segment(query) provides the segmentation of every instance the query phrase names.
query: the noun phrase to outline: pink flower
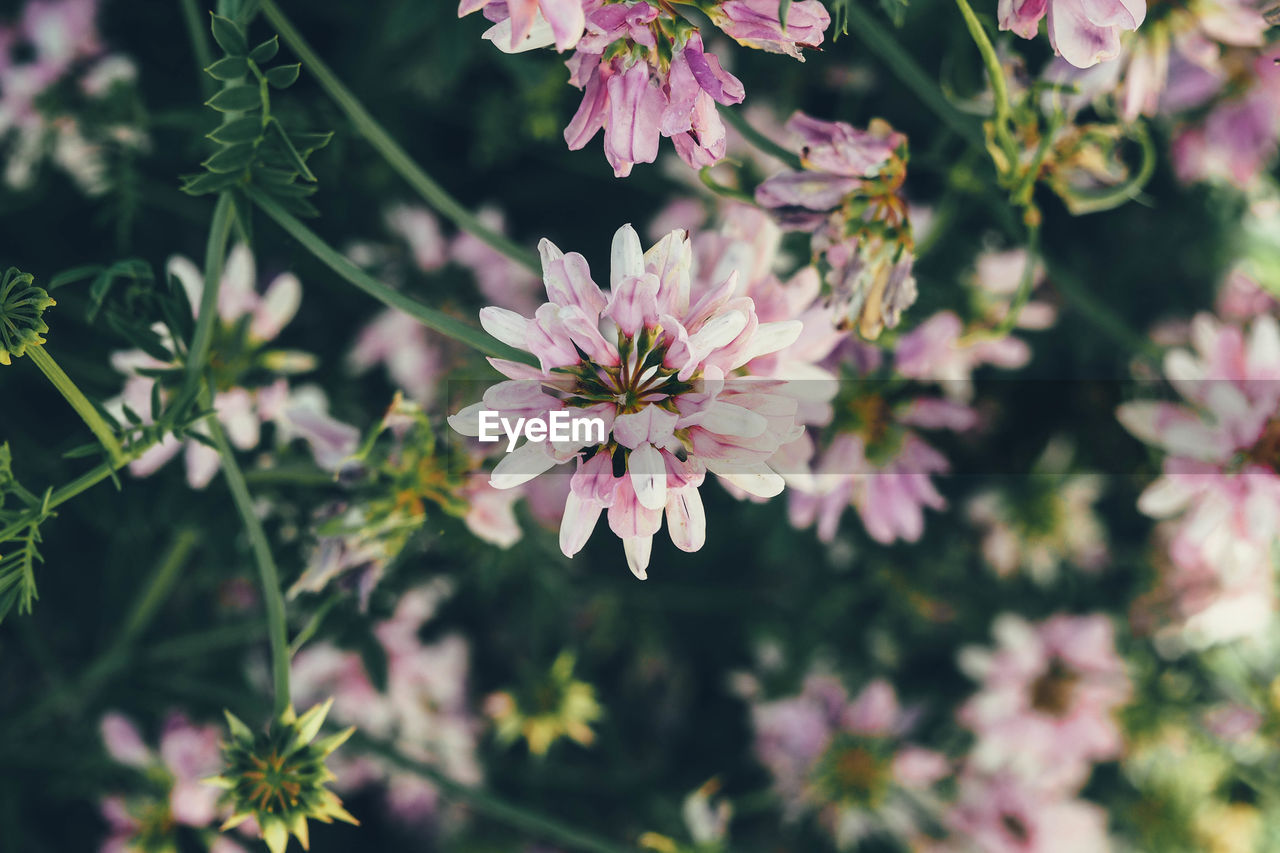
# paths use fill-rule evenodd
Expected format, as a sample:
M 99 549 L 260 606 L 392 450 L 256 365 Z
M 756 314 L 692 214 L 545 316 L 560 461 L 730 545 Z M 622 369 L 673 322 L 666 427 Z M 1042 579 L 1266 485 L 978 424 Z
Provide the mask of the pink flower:
M 815 48 L 822 44 L 825 31 L 830 24 L 830 16 L 822 4 L 816 0 L 799 0 L 790 5 L 785 27 L 779 18 L 780 4 L 767 0 L 727 0 L 711 9 L 709 13 L 716 26 L 744 46 L 792 56 L 804 62 L 800 47 Z
M 403 389 L 409 398 L 423 406 L 429 406 L 434 398 L 445 369 L 439 347 L 434 345 L 426 328 L 415 319 L 394 309 L 386 309 L 361 328 L 354 345 L 348 356 L 348 365 L 354 373 L 361 374 L 380 364 L 384 365 L 391 380 L 397 388 Z
M 324 642 L 309 645 L 295 656 L 292 666 L 293 701 L 301 707 L 328 696 L 335 698 L 331 718 L 345 725 L 355 725 L 368 736 L 394 743 L 400 753 L 437 767 L 448 776 L 470 786 L 482 782 L 482 772 L 475 755 L 478 726 L 467 698 L 468 646 L 462 637 L 452 634 L 423 645 L 418 633 L 433 617 L 451 589 L 441 581 L 411 591 L 402 596 L 391 619 L 378 624 L 373 630 L 386 656 L 386 689 L 380 692 L 369 678 L 359 652 L 346 651 Z M 372 785 L 382 786 L 390 812 L 404 822 L 420 824 L 437 817 L 442 807 L 438 791 L 432 783 L 378 758 L 336 755 L 330 760 L 343 790 L 350 791 Z
M 1054 51 L 1073 66 L 1085 68 L 1120 55 L 1120 32 L 1136 30 L 1146 16 L 1146 0 L 1000 0 L 998 13 L 1000 29 L 1013 31 L 1025 39 L 1036 37 L 1039 22 L 1047 13 L 1049 38 Z
M 213 408 L 232 445 L 246 451 L 259 445 L 261 425 L 277 418 L 279 404 L 287 397 L 287 385 L 282 378 L 267 386 L 247 388 L 238 385 L 250 371 L 264 370 L 280 374 L 310 370 L 314 359 L 303 353 L 266 349 L 266 345 L 277 336 L 297 312 L 303 294 L 298 279 L 288 272 L 276 277 L 261 295 L 256 291 L 253 258 L 245 245 L 237 245 L 228 256 L 218 295 L 214 346 L 236 347 L 242 355 L 222 375 L 217 375 Z M 125 421 L 124 406 L 128 406 L 146 424 L 150 423 L 151 393 L 156 380 L 142 371 L 172 369 L 180 364 L 162 362 L 137 349 L 112 354 L 112 366 L 127 377 L 122 395 L 106 405 L 118 420 Z M 170 435 L 129 465 L 130 473 L 139 477 L 151 475 L 185 447 L 186 476 L 192 488 L 201 489 L 208 485 L 219 469 L 217 450 L 191 438 L 182 443 Z M 169 260 L 168 271 L 183 286 L 194 313 L 198 313 L 203 291 L 203 275 L 190 260 L 177 256 Z
M 582 36 L 585 24 L 583 0 L 491 0 L 461 0 L 457 16 L 462 17 L 483 8 L 488 16 L 491 11 L 495 14 L 490 19 L 498 22 L 483 35 L 505 52 L 520 52 L 554 44 L 557 50 L 562 52 L 573 48 Z
M 489 389 L 482 400 L 448 419 L 455 430 L 470 437 L 480 435 L 480 412 L 487 409 L 507 418 L 535 418 L 549 424 L 553 412 L 572 412 L 576 418 L 598 418 L 606 428 L 605 442 L 530 440 L 500 460 L 489 481 L 498 488 L 513 488 L 558 465 L 573 461 L 576 467 L 561 529 L 561 550 L 571 557 L 585 545 L 601 513 L 607 510 L 610 527 L 623 541 L 630 568 L 639 577 L 645 577 L 653 535 L 661 528 L 664 512 L 673 541 L 681 550 L 697 551 L 705 539 L 705 519 L 698 490 L 708 470 L 753 494 L 770 498 L 783 490 L 783 480 L 766 462 L 779 446 L 796 437 L 795 401 L 777 393 L 775 382 L 729 378 L 754 359 L 792 345 L 802 328 L 796 321 L 760 323 L 750 298 L 736 297 L 734 276 L 693 302 L 690 292 L 691 247 L 687 234 L 674 231 L 645 253 L 634 230 L 627 224 L 614 235 L 609 293 L 597 287 L 581 254 L 565 254 L 545 239 L 540 245 L 548 301 L 530 319 L 499 307 L 484 308 L 479 318 L 491 336 L 537 357 L 539 368 L 491 358 L 491 363 L 510 379 Z
M 1107 831 L 1107 816 L 1105 810 L 1094 804 L 1053 794 L 1010 776 L 967 773 L 961 777 L 958 799 L 944 819 L 952 835 L 940 844 L 925 844 L 922 849 L 931 853 L 981 851 L 988 853 L 1105 853 L 1111 849 Z
M 449 260 L 467 269 L 474 275 L 479 292 L 492 304 L 518 311 L 532 311 L 538 302 L 541 281 L 535 274 L 469 233 L 460 231 L 448 245 Z M 486 208 L 479 211 L 477 218 L 486 226 L 499 233 L 504 233 L 504 218 L 498 210 Z
M 844 849 L 879 829 L 907 839 L 918 833 L 919 804 L 932 798 L 929 790 L 951 771 L 943 755 L 909 743 L 904 739 L 916 715 L 900 706 L 893 686 L 880 678 L 871 682 L 851 700 L 839 680 L 824 675 L 809 675 L 800 694 L 793 697 L 754 703 L 751 709 L 757 758 L 771 771 L 787 817 L 793 820 L 810 811 L 817 811 L 822 823 Z
M 171 713 L 165 722 L 158 755 L 146 745 L 134 724 L 123 715 L 112 712 L 101 719 L 101 732 L 105 749 L 117 762 L 146 772 L 148 778 L 162 782 L 163 801 L 153 801 L 144 796 L 108 797 L 103 800 L 102 810 L 111 828 L 111 835 L 101 848 L 104 852 L 129 849 L 129 842 L 142 832 L 153 832 L 158 828 L 175 823 L 202 829 L 209 827 L 220 816 L 217 804 L 220 792 L 201 780 L 221 771 L 221 758 L 219 748 L 220 728 L 216 726 L 194 726 L 182 713 Z M 226 851 L 240 851 L 239 847 L 232 844 Z
M 988 364 L 1010 369 L 1024 366 L 1030 360 L 1030 349 L 1022 340 L 1009 336 L 996 339 L 979 337 L 975 340 L 964 341 L 964 323 L 951 311 L 941 311 L 899 339 L 895 347 L 895 368 L 899 374 L 919 381 L 940 383 L 948 397 L 967 402 L 973 398 L 972 373 L 979 365 Z
M 1202 313 L 1192 321 L 1191 336 L 1194 352 L 1181 349 L 1167 353 L 1163 372 L 1185 401 L 1183 405 L 1145 400 L 1122 405 L 1116 413 L 1122 424 L 1138 438 L 1166 452 L 1162 475 L 1139 497 L 1139 509 L 1153 517 L 1179 519 L 1169 547 L 1174 561 L 1192 567 L 1240 542 L 1270 543 L 1280 536 L 1280 477 L 1276 468 L 1276 448 L 1280 438 L 1280 380 L 1280 325 L 1268 314 L 1255 319 L 1249 333 Z
M 1014 614 L 1004 614 L 997 618 L 992 629 L 998 646 L 993 650 L 968 647 L 960 652 L 960 667 L 983 686 L 960 710 L 957 717 L 977 737 L 969 759 L 974 767 L 985 772 L 1008 772 L 1023 780 L 1027 786 L 1063 792 L 1077 789 L 1086 780 L 1094 763 L 1118 758 L 1123 741 L 1114 714 L 1130 697 L 1131 687 L 1124 663 L 1115 651 L 1113 628 L 1107 617 L 1101 615 L 1079 616 L 1057 615 L 1035 625 Z

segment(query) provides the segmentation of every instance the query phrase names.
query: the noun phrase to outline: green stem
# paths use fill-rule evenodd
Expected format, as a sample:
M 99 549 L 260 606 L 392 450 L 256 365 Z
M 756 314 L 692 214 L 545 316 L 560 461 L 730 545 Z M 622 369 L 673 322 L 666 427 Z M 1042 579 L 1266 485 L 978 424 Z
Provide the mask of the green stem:
M 635 848 L 618 844 L 565 824 L 557 820 L 512 804 L 476 788 L 462 784 L 443 774 L 432 765 L 401 754 L 394 744 L 373 739 L 358 732 L 352 738 L 353 745 L 362 750 L 382 757 L 403 769 L 430 781 L 446 796 L 464 801 L 476 812 L 543 839 L 569 848 L 592 853 L 632 853 Z
M 207 365 L 214 327 L 218 317 L 217 303 L 219 290 L 234 214 L 234 209 L 230 193 L 224 192 L 219 195 L 213 215 L 207 240 L 204 268 L 204 284 L 194 334 L 186 359 L 186 370 L 184 389 L 194 389 Z
M 121 648 L 127 647 L 142 634 L 153 618 L 156 611 L 167 596 L 191 553 L 202 539 L 202 535 L 197 529 L 183 528 L 177 531 L 172 542 L 148 583 L 132 608 L 116 641 L 115 645 Z
M 29 346 L 26 353 L 83 420 L 106 450 L 112 463 L 120 463 L 124 458 L 124 453 L 113 429 L 46 350 L 44 346 Z
M 290 702 L 289 687 L 290 661 L 284 600 L 280 585 L 279 576 L 264 529 L 254 510 L 253 502 L 242 472 L 220 423 L 214 418 L 208 422 L 210 432 L 219 454 L 223 472 L 250 542 L 257 566 L 267 613 L 268 631 L 271 646 L 274 693 L 274 716 L 280 716 Z
M 401 175 L 434 209 L 461 229 L 473 235 L 512 260 L 541 276 L 541 266 L 537 254 L 521 247 L 506 237 L 489 228 L 445 191 L 434 179 L 427 175 L 372 116 L 317 55 L 275 3 L 269 0 L 262 3 L 263 14 L 325 90 L 361 133 L 397 173 Z
M 1126 349 L 1158 363 L 1162 353 L 1161 348 L 1148 338 L 1132 330 L 1125 321 L 1112 311 L 1105 301 L 1092 293 L 1073 275 L 1066 272 L 1058 265 L 1050 265 L 1049 276 L 1053 286 L 1066 298 L 1067 306 L 1086 316 L 1093 326 L 1105 333 Z
M 747 142 L 764 153 L 780 160 L 795 171 L 803 168 L 802 160 L 797 154 L 771 139 L 750 124 L 738 109 L 720 105 L 719 110 L 724 120 L 742 135 Z
M 187 29 L 189 38 L 198 66 L 197 72 L 200 79 L 201 88 L 207 98 L 214 93 L 216 86 L 215 80 L 202 71 L 213 63 L 213 56 L 209 38 L 207 17 L 203 17 L 195 0 L 180 0 L 185 25 Z
M 968 0 L 955 0 L 960 9 L 960 14 L 969 30 L 969 34 L 982 57 L 982 62 L 987 68 L 987 77 L 991 79 L 991 91 L 996 100 L 996 138 L 1009 163 L 1009 170 L 1014 169 L 1018 156 L 1018 149 L 1009 133 L 1009 125 L 1012 109 L 1009 103 L 1009 87 L 1005 81 L 1005 72 L 1000 66 L 1000 57 L 996 53 L 996 47 L 991 41 Z
M 246 190 L 250 199 L 264 212 L 317 258 L 340 276 L 386 305 L 406 313 L 424 325 L 490 356 L 532 363 L 529 355 L 493 339 L 483 332 L 450 315 L 427 306 L 386 285 L 369 275 L 332 247 L 270 197 L 251 187 Z
M 984 149 L 985 143 L 981 129 L 967 116 L 959 110 L 948 100 L 932 77 L 926 73 L 883 24 L 856 2 L 850 2 L 846 6 L 852 32 L 874 53 L 891 68 L 900 81 L 917 96 L 920 101 L 932 111 L 949 127 L 973 145 Z

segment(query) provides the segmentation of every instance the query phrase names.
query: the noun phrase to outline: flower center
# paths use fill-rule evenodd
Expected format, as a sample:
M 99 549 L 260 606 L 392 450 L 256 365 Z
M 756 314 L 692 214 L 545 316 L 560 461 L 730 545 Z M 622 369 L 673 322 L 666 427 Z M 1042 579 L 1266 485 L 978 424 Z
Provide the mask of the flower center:
M 1280 473 L 1280 418 L 1272 420 L 1267 424 L 1257 442 L 1247 453 L 1247 458 L 1251 461 Z
M 1071 670 L 1056 657 L 1050 664 L 1046 672 L 1034 681 L 1031 688 L 1031 704 L 1033 709 L 1053 717 L 1063 717 L 1070 709 L 1075 688 L 1080 679 L 1079 675 Z
M 273 750 L 265 759 L 254 756 L 249 757 L 256 769 L 247 771 L 243 775 L 256 783 L 249 797 L 260 809 L 267 812 L 286 811 L 298 805 L 303 781 L 301 774 L 302 768 Z
M 888 788 L 890 759 L 885 742 L 847 733 L 838 734 L 818 767 L 818 784 L 835 800 L 871 806 L 878 802 Z

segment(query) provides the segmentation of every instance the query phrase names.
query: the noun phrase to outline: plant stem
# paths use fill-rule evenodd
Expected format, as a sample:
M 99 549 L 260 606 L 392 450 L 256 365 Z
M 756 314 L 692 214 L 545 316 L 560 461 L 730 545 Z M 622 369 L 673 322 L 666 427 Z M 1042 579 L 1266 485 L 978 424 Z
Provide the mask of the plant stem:
M 134 604 L 114 645 L 123 648 L 129 646 L 148 626 L 158 608 L 167 596 L 192 551 L 202 539 L 202 534 L 194 528 L 181 528 L 176 533 L 173 540 L 142 593 Z
M 28 346 L 27 353 L 32 361 L 44 374 L 82 419 L 106 450 L 113 464 L 121 462 L 124 458 L 124 453 L 113 429 L 75 384 L 59 366 L 43 346 Z
M 795 171 L 804 168 L 801 159 L 797 154 L 771 139 L 750 124 L 738 109 L 719 105 L 719 111 L 723 118 L 742 135 L 747 142 L 764 153 L 780 160 Z
M 432 782 L 444 796 L 463 800 L 474 810 L 517 829 L 529 832 L 543 839 L 569 848 L 592 853 L 631 853 L 635 848 L 615 843 L 565 824 L 557 820 L 512 804 L 476 788 L 462 784 L 442 773 L 433 766 L 401 754 L 394 744 L 376 740 L 357 732 L 351 739 L 356 748 L 382 757 L 410 772 Z
M 202 71 L 213 63 L 212 49 L 210 45 L 207 19 L 202 17 L 195 0 L 180 0 L 184 21 L 198 67 L 197 72 L 200 79 L 200 86 L 206 98 L 213 94 L 216 84 L 213 78 Z
M 318 259 L 343 278 L 388 306 L 404 312 L 426 326 L 490 356 L 532 363 L 529 355 L 493 339 L 483 332 L 448 314 L 426 306 L 370 276 L 333 248 L 270 197 L 251 187 L 246 190 L 250 199 L 265 213 L 298 241 Z
M 290 702 L 289 687 L 290 662 L 284 601 L 278 573 L 264 529 L 254 510 L 252 498 L 247 487 L 244 477 L 220 423 L 215 418 L 208 421 L 209 430 L 219 453 L 223 472 L 250 542 L 257 566 L 266 610 L 271 651 L 274 692 L 274 715 L 279 716 Z
M 208 361 L 213 329 L 218 317 L 217 304 L 219 290 L 234 213 L 234 209 L 230 193 L 224 192 L 219 195 L 214 211 L 207 240 L 204 268 L 204 283 L 197 315 L 196 326 L 186 360 L 185 390 L 195 388 Z
M 981 129 L 967 116 L 959 110 L 948 100 L 932 77 L 925 72 L 885 26 L 856 2 L 849 2 L 846 7 L 852 32 L 874 53 L 891 68 L 900 81 L 917 96 L 920 101 L 932 111 L 949 127 L 973 145 L 984 149 L 985 143 Z
M 434 209 L 461 229 L 473 235 L 512 260 L 541 276 L 541 266 L 537 254 L 521 247 L 506 237 L 489 228 L 445 191 L 434 179 L 427 175 L 372 116 L 317 55 L 275 3 L 269 0 L 262 3 L 263 14 L 325 90 L 361 133 L 397 173 L 401 175 Z
M 1009 125 L 1012 109 L 1009 101 L 1007 85 L 998 55 L 984 28 L 967 0 L 955 0 L 969 32 L 979 51 L 991 83 L 995 104 L 994 128 L 996 137 L 1008 161 L 1008 168 L 1012 170 L 1017 162 L 1017 147 L 1009 133 Z

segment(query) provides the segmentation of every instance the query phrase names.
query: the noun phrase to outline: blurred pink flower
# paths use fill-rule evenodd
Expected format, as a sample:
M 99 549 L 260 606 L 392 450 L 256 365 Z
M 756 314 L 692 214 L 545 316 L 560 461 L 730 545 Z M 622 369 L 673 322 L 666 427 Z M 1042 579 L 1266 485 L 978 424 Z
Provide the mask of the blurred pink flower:
M 1146 0 L 1111 0 L 1107 3 L 1096 0 L 1000 0 L 998 9 L 999 29 L 1013 31 L 1025 39 L 1036 38 L 1040 20 L 1047 15 L 1049 40 L 1056 53 L 1077 68 L 1086 68 L 1118 56 L 1121 48 L 1120 32 L 1137 30 L 1146 16 Z
M 929 789 L 951 772 L 949 762 L 939 753 L 908 743 L 905 738 L 915 715 L 900 706 L 893 685 L 882 679 L 873 680 L 852 700 L 837 679 L 822 675 L 809 675 L 800 694 L 789 698 L 755 702 L 751 708 L 757 757 L 769 769 L 789 820 L 814 810 L 842 849 L 852 847 L 862 838 L 880 829 L 908 839 L 919 832 L 919 804 L 930 798 Z
M 830 15 L 819 0 L 799 0 L 790 4 L 784 28 L 779 16 L 781 5 L 770 0 L 726 0 L 710 9 L 709 13 L 713 23 L 731 37 L 744 46 L 775 53 L 783 53 L 804 62 L 800 48 L 817 48 L 822 44 L 825 32 L 830 24 Z
M 1004 774 L 993 775 L 967 773 L 961 776 L 957 800 L 944 819 L 951 836 L 941 843 L 926 843 L 920 849 L 929 853 L 968 853 L 972 851 L 991 853 L 1105 853 L 1112 848 L 1108 837 L 1106 811 L 1095 804 L 1054 794 L 1041 788 L 1026 785 L 1023 780 Z
M 960 652 L 960 667 L 983 687 L 959 709 L 958 719 L 976 735 L 969 762 L 981 772 L 1011 774 L 1028 787 L 1068 793 L 1077 789 L 1086 781 L 1094 763 L 1119 758 L 1123 740 L 1114 713 L 1130 699 L 1131 686 L 1124 663 L 1115 650 L 1113 624 L 1103 615 L 1072 616 L 1060 614 L 1035 624 L 1009 612 L 997 617 L 993 626 L 996 648 L 967 647 Z

